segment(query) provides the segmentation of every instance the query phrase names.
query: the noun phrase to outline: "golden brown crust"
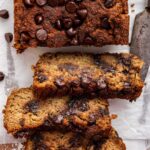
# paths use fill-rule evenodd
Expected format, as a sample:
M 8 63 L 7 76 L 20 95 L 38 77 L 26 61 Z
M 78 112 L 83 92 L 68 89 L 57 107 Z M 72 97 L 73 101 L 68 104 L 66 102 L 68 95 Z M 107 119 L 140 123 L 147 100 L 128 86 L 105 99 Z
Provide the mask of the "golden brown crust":
M 54 47 L 58 47 L 80 45 L 89 45 L 100 46 L 112 44 L 128 44 L 129 28 L 128 2 L 127 0 L 116 0 L 111 4 L 110 0 L 106 5 L 105 0 L 98 0 L 94 1 L 86 0 L 82 1 L 78 4 L 76 4 L 77 10 L 83 8 L 87 9 L 87 14 L 86 18 L 82 19 L 78 15 L 77 11 L 73 13 L 68 13 L 65 8 L 66 3 L 61 6 L 57 7 L 52 7 L 47 4 L 39 8 L 35 1 L 32 7 L 28 7 L 24 5 L 23 0 L 15 0 L 14 5 L 15 23 L 14 27 L 15 35 L 15 47 L 19 53 L 23 52 L 26 48 L 31 47 L 44 46 L 53 48 Z M 63 27 L 59 30 L 56 26 L 56 21 L 61 20 L 61 26 L 66 26 L 62 23 L 64 18 L 69 18 L 70 22 L 71 22 L 69 28 Z M 45 29 L 47 37 L 44 41 L 39 41 L 36 34 L 39 29 Z M 76 33 L 72 38 L 66 34 L 70 28 L 74 28 Z M 38 13 L 42 16 L 43 20 L 40 24 L 36 24 L 35 18 Z M 76 27 L 74 25 L 75 19 L 79 19 L 81 23 Z
M 94 149 L 103 150 L 126 150 L 126 147 L 122 140 L 117 134 L 117 133 L 114 129 L 109 133 L 108 138 L 103 138 L 99 136 L 92 137 L 92 139 L 88 139 L 83 136 L 83 135 L 70 132 L 64 133 L 56 131 L 46 132 L 40 132 L 36 133 L 28 139 L 25 145 L 25 150 L 35 150 L 37 147 L 43 149 L 41 148 L 45 149 L 44 148 L 48 150 L 58 150 L 62 149 L 69 150 L 96 150 Z
M 51 98 L 44 101 L 40 101 L 36 99 L 33 95 L 32 89 L 28 88 L 23 88 L 25 89 L 20 89 L 15 91 L 9 96 L 4 112 L 4 125 L 8 132 L 14 134 L 12 135 L 20 134 L 20 135 L 24 132 L 32 131 L 33 130 L 42 128 L 53 129 L 70 130 L 76 132 L 84 132 L 88 135 L 92 135 L 98 133 L 103 133 L 107 135 L 107 133 L 111 128 L 111 117 L 109 116 L 108 103 L 107 101 L 99 98 L 90 98 L 88 99 L 84 97 L 79 98 L 59 97 Z
M 144 84 L 143 83 L 140 72 L 144 62 L 134 55 L 126 53 L 118 54 L 110 54 L 108 53 L 96 55 L 86 54 L 76 53 L 78 54 L 59 54 L 61 53 L 55 54 L 47 53 L 41 56 L 39 60 L 34 68 L 34 77 L 33 86 L 35 93 L 37 97 L 44 98 L 55 95 L 76 95 L 85 93 L 86 94 L 96 94 L 104 98 L 122 98 L 126 99 L 133 100 L 140 96 Z

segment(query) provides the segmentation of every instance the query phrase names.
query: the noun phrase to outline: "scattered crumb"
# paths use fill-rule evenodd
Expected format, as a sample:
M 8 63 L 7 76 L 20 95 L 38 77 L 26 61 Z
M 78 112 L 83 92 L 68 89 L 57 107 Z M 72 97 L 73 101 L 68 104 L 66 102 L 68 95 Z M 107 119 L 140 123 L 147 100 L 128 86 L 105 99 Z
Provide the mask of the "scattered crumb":
M 133 2 L 131 5 L 132 9 L 135 5 Z
M 136 11 L 135 10 L 134 8 L 135 4 L 133 3 L 129 6 L 131 7 L 131 11 L 132 13 Z
M 119 117 L 115 114 L 112 114 L 111 117 L 113 119 L 117 119 Z

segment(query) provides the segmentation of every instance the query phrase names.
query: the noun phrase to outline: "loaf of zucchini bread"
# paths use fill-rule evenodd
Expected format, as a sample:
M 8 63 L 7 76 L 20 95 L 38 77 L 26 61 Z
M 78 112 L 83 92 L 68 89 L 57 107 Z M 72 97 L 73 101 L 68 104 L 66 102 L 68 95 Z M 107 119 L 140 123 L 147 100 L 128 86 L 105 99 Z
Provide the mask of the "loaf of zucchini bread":
M 81 95 L 79 94 L 93 95 L 95 94 L 103 98 L 121 98 L 130 100 L 134 100 L 139 97 L 142 91 L 143 86 L 143 82 L 141 78 L 141 70 L 143 65 L 143 61 L 136 56 L 128 53 L 114 54 L 107 53 L 94 55 L 90 54 L 83 54 L 79 53 L 69 54 L 63 54 L 59 53 L 55 54 L 47 53 L 44 54 L 33 68 L 34 72 L 34 76 L 33 87 L 36 96 L 43 99 L 52 96 L 59 95 L 57 96 L 72 95 Z
M 25 150 L 38 150 L 36 149 L 45 150 L 126 150 L 126 147 L 122 140 L 114 129 L 112 129 L 109 134 L 108 137 L 109 138 L 102 138 L 99 134 L 91 138 L 93 139 L 88 139 L 83 136 L 85 135 L 78 134 L 71 132 L 63 133 L 56 131 L 49 131 L 37 132 L 29 138 L 25 144 Z
M 71 131 L 79 133 L 81 132 L 86 134 L 87 137 L 100 133 L 102 135 L 107 135 L 111 128 L 111 118 L 109 114 L 108 105 L 108 101 L 100 98 L 88 98 L 84 96 L 80 97 L 68 97 L 70 96 L 50 98 L 44 101 L 39 100 L 36 98 L 34 96 L 31 88 L 24 88 L 13 91 L 9 97 L 4 111 L 4 125 L 8 132 L 16 136 L 25 136 L 31 133 L 36 130 L 42 130 L 44 129 L 49 130 L 54 129 Z

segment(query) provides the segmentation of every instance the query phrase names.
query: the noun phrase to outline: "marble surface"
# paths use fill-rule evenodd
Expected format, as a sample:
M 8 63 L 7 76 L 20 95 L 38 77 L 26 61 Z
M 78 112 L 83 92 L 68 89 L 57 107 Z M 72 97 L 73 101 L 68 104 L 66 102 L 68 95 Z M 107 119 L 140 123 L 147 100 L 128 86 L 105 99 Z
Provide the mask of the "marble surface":
M 1 99 L 0 108 L 0 113 L 3 109 L 6 102 L 6 98 L 9 93 L 11 89 L 18 87 L 30 86 L 32 82 L 32 76 L 31 65 L 37 61 L 39 55 L 45 52 L 49 51 L 49 49 L 38 48 L 37 50 L 33 49 L 28 50 L 22 55 L 17 55 L 15 51 L 12 47 L 9 47 L 6 43 L 4 39 L 4 33 L 9 32 L 13 32 L 13 0 L 0 0 L 0 9 L 5 8 L 10 11 L 10 16 L 9 20 L 0 19 L 0 70 L 6 74 L 6 78 L 4 82 L 0 83 L 0 101 Z M 120 135 L 120 136 L 124 138 L 127 146 L 127 150 L 150 150 L 150 142 L 146 139 L 150 139 L 150 118 L 149 120 L 150 112 L 150 105 L 145 103 L 142 95 L 136 103 L 130 104 L 126 101 L 122 101 L 118 100 L 114 101 L 110 100 L 110 108 L 111 112 L 119 115 L 118 119 L 112 122 L 115 128 L 116 128 Z M 130 19 L 130 38 L 133 25 L 135 15 L 144 9 L 145 1 L 143 0 L 129 0 L 129 8 L 131 18 Z M 1 112 L 0 115 L 0 144 L 11 143 L 18 143 L 18 140 L 13 139 L 9 134 L 8 136 L 3 126 L 3 122 L 2 120 L 3 116 Z M 122 52 L 129 51 L 129 47 L 125 46 L 109 46 L 101 49 L 101 51 L 107 51 L 111 50 L 111 52 L 121 51 Z M 150 78 L 148 74 L 147 80 L 147 84 L 143 92 L 144 95 L 147 95 L 147 101 L 149 98 L 150 91 L 149 93 Z M 86 50 L 84 48 L 80 48 L 81 52 Z M 95 51 L 99 52 L 99 48 L 96 48 Z M 131 7 L 131 4 L 135 4 L 134 7 Z M 89 47 L 87 51 L 92 51 Z M 56 51 L 55 49 L 51 49 L 51 51 Z M 67 49 L 67 51 L 69 50 L 71 49 Z M 65 50 L 66 49 L 60 49 Z

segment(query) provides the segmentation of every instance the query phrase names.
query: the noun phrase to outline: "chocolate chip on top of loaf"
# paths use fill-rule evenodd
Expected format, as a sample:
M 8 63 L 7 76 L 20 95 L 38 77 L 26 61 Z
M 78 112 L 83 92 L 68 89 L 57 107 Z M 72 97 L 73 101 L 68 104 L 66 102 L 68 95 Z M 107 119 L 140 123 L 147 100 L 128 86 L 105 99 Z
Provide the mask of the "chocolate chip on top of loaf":
M 34 0 L 14 0 L 15 12 L 15 46 L 19 53 L 20 52 L 29 47 L 34 47 L 41 46 L 54 48 L 53 47 L 73 46 L 80 45 L 88 45 L 101 46 L 111 44 L 128 44 L 129 25 L 128 6 L 127 0 Z

